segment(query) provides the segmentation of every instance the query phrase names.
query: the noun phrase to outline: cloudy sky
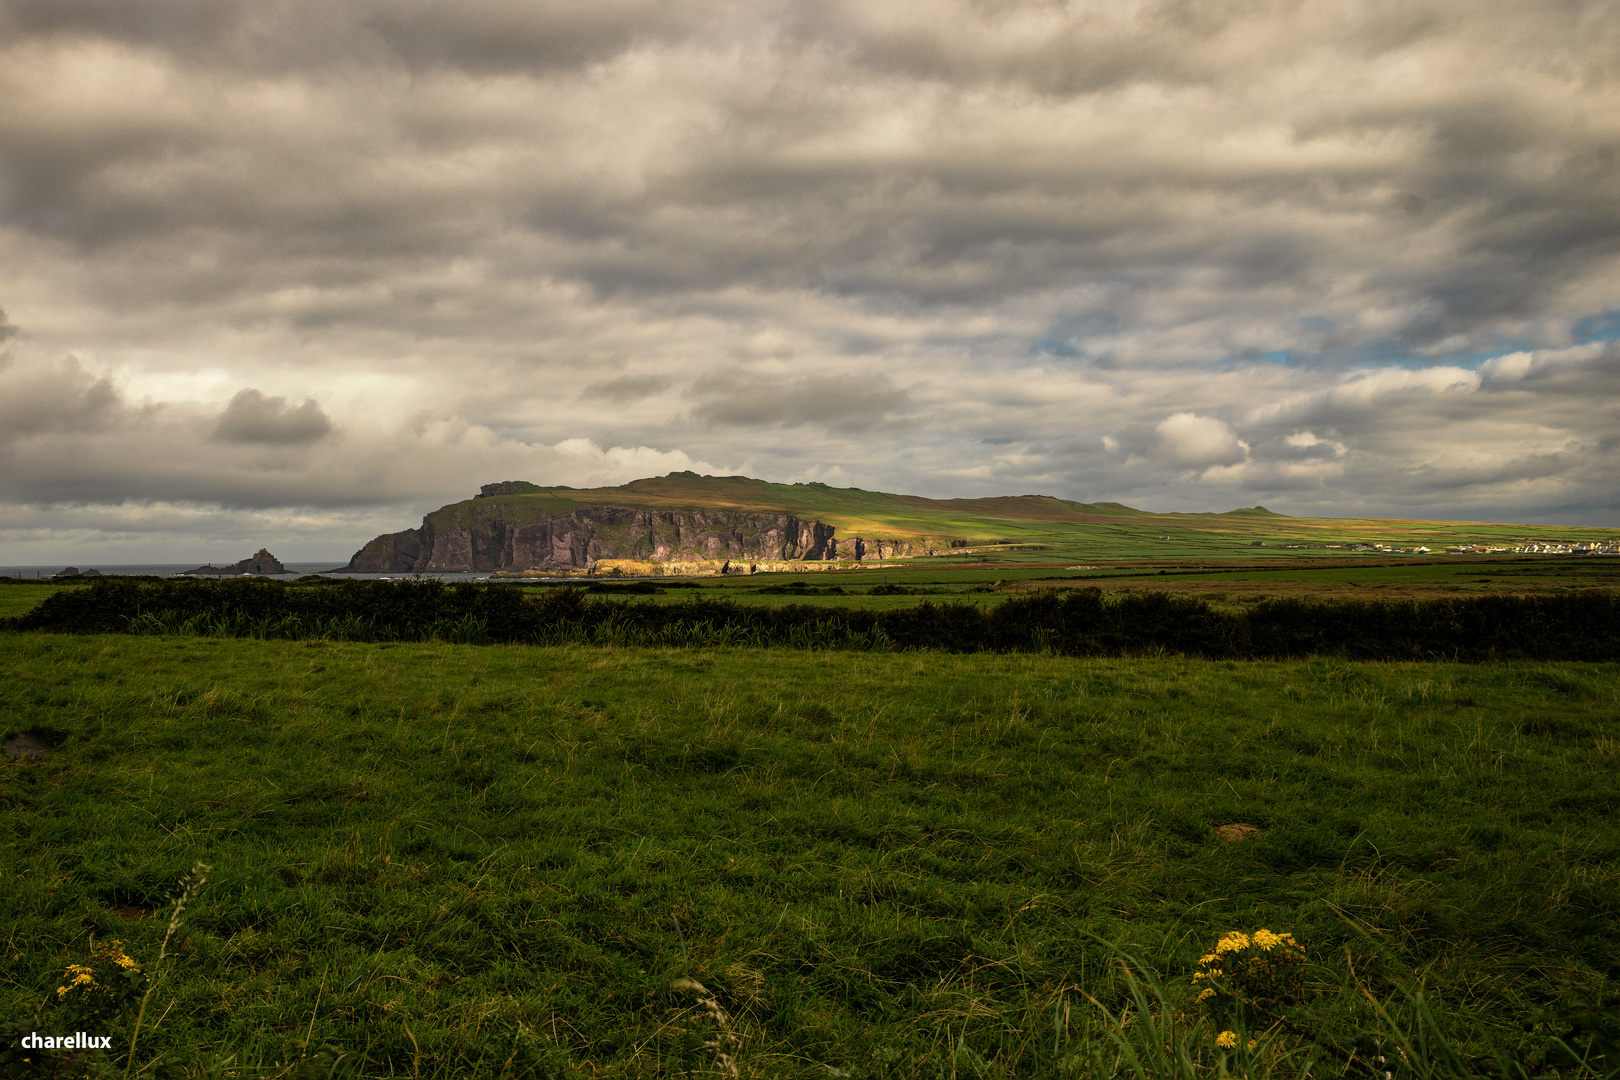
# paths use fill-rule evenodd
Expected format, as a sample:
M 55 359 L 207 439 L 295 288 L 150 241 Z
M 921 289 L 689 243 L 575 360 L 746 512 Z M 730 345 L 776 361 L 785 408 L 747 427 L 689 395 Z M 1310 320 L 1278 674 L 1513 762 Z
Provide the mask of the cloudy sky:
M 747 0 L 0 0 L 0 564 L 238 558 L 263 543 L 285 559 L 345 557 L 364 540 L 500 478 L 594 486 L 685 468 L 942 496 L 1041 493 L 1167 510 L 1263 505 L 1294 513 L 1620 524 L 1620 3 L 1576 0 Z

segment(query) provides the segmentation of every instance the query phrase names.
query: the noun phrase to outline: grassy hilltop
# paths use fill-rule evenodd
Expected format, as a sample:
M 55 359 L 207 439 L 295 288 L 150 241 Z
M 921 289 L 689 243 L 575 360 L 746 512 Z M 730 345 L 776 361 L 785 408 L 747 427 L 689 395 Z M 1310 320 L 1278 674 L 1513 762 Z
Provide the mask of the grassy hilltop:
M 451 531 L 480 513 L 495 511 L 517 523 L 565 515 L 582 506 L 607 505 L 666 510 L 718 509 L 787 513 L 833 525 L 841 537 L 962 540 L 1003 562 L 1133 558 L 1250 558 L 1289 554 L 1328 556 L 1344 552 L 1315 545 L 1360 543 L 1436 549 L 1462 544 L 1513 546 L 1527 542 L 1594 542 L 1612 539 L 1615 530 L 1556 526 L 1389 519 L 1294 518 L 1256 507 L 1220 513 L 1151 513 L 1113 502 L 1081 503 L 1040 495 L 940 500 L 819 484 L 780 484 L 739 476 L 719 477 L 683 472 L 602 488 L 545 487 L 513 481 L 503 486 L 509 493 L 450 504 L 428 516 L 439 531 Z

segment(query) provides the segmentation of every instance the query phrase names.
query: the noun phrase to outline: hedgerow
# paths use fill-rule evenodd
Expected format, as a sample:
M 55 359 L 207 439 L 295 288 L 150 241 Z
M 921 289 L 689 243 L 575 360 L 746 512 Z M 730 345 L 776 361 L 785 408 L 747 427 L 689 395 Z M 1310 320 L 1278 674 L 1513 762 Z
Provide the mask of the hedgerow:
M 179 633 L 231 637 L 356 640 L 764 646 L 1052 653 L 1075 656 L 1176 655 L 1216 659 L 1335 655 L 1358 659 L 1487 661 L 1501 659 L 1613 660 L 1620 657 L 1620 596 L 1607 590 L 1555 595 L 1372 601 L 1271 599 L 1244 610 L 1219 609 L 1198 598 L 1159 593 L 1106 596 L 1095 588 L 1031 593 L 989 607 L 924 601 L 910 607 L 880 611 L 789 605 L 765 607 L 701 598 L 664 603 L 591 597 L 581 587 L 557 586 L 537 595 L 515 585 L 406 581 L 276 582 L 259 580 L 209 581 L 113 578 L 54 594 L 25 615 L 6 620 L 7 629 L 77 633 Z

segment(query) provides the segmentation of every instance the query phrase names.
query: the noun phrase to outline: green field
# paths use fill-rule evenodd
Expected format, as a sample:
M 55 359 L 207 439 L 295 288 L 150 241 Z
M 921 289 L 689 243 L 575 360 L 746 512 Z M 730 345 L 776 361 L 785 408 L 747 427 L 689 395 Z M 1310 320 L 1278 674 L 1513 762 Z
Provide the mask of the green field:
M 1536 1062 L 1568 1024 L 1540 1012 L 1614 995 L 1620 979 L 1619 677 L 1612 665 L 1249 663 L 768 650 L 493 647 L 0 634 L 0 726 L 58 746 L 48 759 L 0 764 L 0 1019 L 49 1026 L 65 969 L 111 938 L 152 970 L 179 879 L 199 860 L 213 869 L 185 912 L 143 1016 L 134 1070 L 170 1053 L 178 1076 L 232 1058 L 216 1075 L 276 1076 L 283 1060 L 324 1076 L 335 1059 L 366 1076 L 720 1076 L 725 1052 L 741 1076 L 972 1077 L 1132 1075 L 1097 1004 L 1134 1013 L 1122 1036 L 1147 1052 L 1146 1023 L 1179 1019 L 1192 1056 L 1180 1075 L 1299 1076 L 1311 1033 L 1343 1049 L 1363 1030 L 1411 1031 L 1420 987 L 1439 1030 L 1465 1055 L 1495 1050 Z M 1307 989 L 1248 1059 L 1224 1060 L 1212 1042 L 1221 1022 L 1195 1005 L 1190 973 L 1224 930 L 1291 930 L 1311 953 Z M 1108 941 L 1163 977 L 1166 999 L 1138 1016 Z M 102 1025 L 126 1047 L 135 1021 L 130 1001 Z M 1345 1059 L 1326 1054 L 1312 1075 L 1341 1075 Z M 1234 823 L 1259 830 L 1230 843 L 1213 830 Z M 1545 1075 L 1595 1075 L 1550 1064 Z
M 693 581 L 702 592 L 653 582 L 639 587 L 658 590 L 639 595 L 674 603 L 702 595 L 758 604 L 802 603 L 881 609 L 907 606 L 926 600 L 985 604 L 1037 589 L 1096 587 L 1108 592 L 1149 591 L 1200 596 L 1252 597 L 1285 596 L 1375 599 L 1499 594 L 1530 595 L 1576 590 L 1620 588 L 1620 556 L 1551 557 L 1447 558 L 1390 561 L 1314 559 L 1242 563 L 1163 560 L 1106 560 L 1082 570 L 1051 564 L 994 563 L 957 565 L 935 562 L 805 574 L 767 574 Z M 623 584 L 603 582 L 589 586 L 595 594 L 637 596 Z M 889 592 L 896 586 L 909 592 Z
M 1164 591 L 1238 604 L 1273 596 L 1332 598 L 1428 598 L 1456 595 L 1512 594 L 1531 595 L 1597 588 L 1620 589 L 1620 556 L 1453 558 L 1387 560 L 1272 560 L 1240 563 L 1187 560 L 1122 560 L 1098 562 L 1094 569 L 1076 570 L 1054 563 L 956 562 L 937 560 L 859 569 L 695 579 L 676 586 L 666 581 L 645 584 L 606 582 L 584 583 L 593 595 L 671 603 L 711 597 L 764 606 L 792 603 L 822 607 L 891 610 L 929 601 L 991 605 L 1034 589 L 1096 587 L 1108 592 Z M 59 589 L 82 587 L 82 582 L 0 581 L 0 618 L 22 614 Z M 526 591 L 536 595 L 553 586 L 525 585 Z

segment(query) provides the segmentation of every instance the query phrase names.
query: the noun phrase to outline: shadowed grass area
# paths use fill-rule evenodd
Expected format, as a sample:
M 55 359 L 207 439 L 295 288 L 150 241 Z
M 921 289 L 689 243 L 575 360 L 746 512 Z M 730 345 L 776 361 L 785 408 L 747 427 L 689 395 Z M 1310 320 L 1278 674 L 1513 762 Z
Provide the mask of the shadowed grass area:
M 1165 1001 L 1147 1014 L 1181 1019 L 1203 1074 L 1217 1075 L 1214 1020 L 1198 1018 L 1190 975 L 1222 931 L 1266 926 L 1295 933 L 1316 964 L 1299 1023 L 1344 1047 L 1382 1022 L 1360 988 L 1395 1008 L 1419 985 L 1438 1031 L 1465 1053 L 1545 1051 L 1552 1027 L 1520 1027 L 1582 980 L 1611 995 L 1620 972 L 1620 826 L 1620 679 L 1611 666 L 1117 661 L 1021 656 L 298 642 L 117 636 L 0 636 L 0 724 L 56 746 L 49 758 L 0 766 L 2 1016 L 45 1025 L 65 967 L 113 937 L 150 969 L 178 880 L 200 859 L 214 870 L 191 906 L 143 1018 L 139 1064 L 158 1053 L 272 1062 L 330 1042 L 367 1076 L 714 1075 L 722 1051 L 744 1076 L 1066 1076 L 1130 1074 L 1093 999 L 1119 1015 L 1137 1008 L 1111 941 L 1163 974 Z M 1295 1075 L 1301 1037 L 1279 1028 L 1247 1075 Z M 1213 830 L 1238 822 L 1258 831 L 1229 843 Z M 106 1026 L 126 1044 L 134 1016 L 124 1011 Z

